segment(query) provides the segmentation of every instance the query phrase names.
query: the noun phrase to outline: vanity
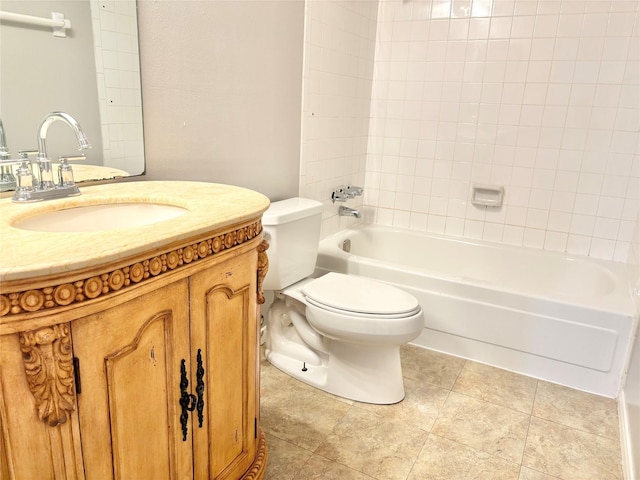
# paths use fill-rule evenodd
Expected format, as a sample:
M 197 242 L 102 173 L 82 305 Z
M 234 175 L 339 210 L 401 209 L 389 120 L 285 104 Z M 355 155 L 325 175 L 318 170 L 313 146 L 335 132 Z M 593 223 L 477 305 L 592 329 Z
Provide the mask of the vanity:
M 233 186 L 194 182 L 140 182 L 84 187 L 80 196 L 20 205 L 0 199 L 0 479 L 177 479 L 262 479 L 266 469 L 267 449 L 259 418 L 259 349 L 262 284 L 267 268 L 266 244 L 263 240 L 261 218 L 270 201 L 259 193 Z M 85 212 L 84 221 L 73 221 Z

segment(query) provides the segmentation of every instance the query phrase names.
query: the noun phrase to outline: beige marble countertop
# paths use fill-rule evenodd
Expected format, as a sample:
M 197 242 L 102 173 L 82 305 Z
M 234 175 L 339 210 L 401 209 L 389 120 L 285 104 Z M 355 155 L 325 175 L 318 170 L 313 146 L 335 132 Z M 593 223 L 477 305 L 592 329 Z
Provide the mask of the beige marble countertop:
M 198 182 L 162 181 L 140 181 L 81 187 L 79 196 L 27 204 L 12 203 L 10 198 L 0 199 L 0 282 L 13 281 L 72 272 L 79 269 L 105 264 L 147 251 L 150 246 L 154 248 L 254 218 L 266 210 L 269 205 L 269 199 L 260 193 L 236 186 Z M 110 203 L 132 203 L 141 202 L 180 206 L 188 210 L 186 214 L 176 218 L 138 227 L 86 232 L 39 232 L 20 229 L 11 226 L 21 219 L 50 211 L 82 206 Z

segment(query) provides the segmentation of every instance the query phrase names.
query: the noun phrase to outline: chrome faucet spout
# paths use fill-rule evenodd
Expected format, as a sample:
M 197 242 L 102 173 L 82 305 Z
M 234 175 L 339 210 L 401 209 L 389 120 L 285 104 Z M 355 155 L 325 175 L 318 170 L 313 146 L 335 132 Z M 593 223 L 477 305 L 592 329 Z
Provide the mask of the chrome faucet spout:
M 11 155 L 8 148 L 2 121 L 0 118 L 0 192 L 16 188 L 16 180 L 10 165 L 16 162 L 11 160 Z
M 339 216 L 352 216 L 356 218 L 361 218 L 361 215 L 359 211 L 355 209 L 348 207 L 344 206 L 340 206 L 338 212 Z
M 79 150 L 91 148 L 91 146 L 82 128 L 76 120 L 69 114 L 62 112 L 51 112 L 44 117 L 38 130 L 39 133 L 38 138 L 39 151 L 38 158 L 47 158 L 46 139 L 48 129 L 51 124 L 58 120 L 62 121 L 71 127 L 77 138 Z
M 76 120 L 70 115 L 66 113 L 57 111 L 45 115 L 38 129 L 38 152 L 37 161 L 40 172 L 40 188 L 44 190 L 53 190 L 56 186 L 53 176 L 53 171 L 50 158 L 48 157 L 46 143 L 47 132 L 50 125 L 57 121 L 62 121 L 68 125 L 73 131 L 77 138 L 79 150 L 83 150 L 91 147 L 82 128 Z

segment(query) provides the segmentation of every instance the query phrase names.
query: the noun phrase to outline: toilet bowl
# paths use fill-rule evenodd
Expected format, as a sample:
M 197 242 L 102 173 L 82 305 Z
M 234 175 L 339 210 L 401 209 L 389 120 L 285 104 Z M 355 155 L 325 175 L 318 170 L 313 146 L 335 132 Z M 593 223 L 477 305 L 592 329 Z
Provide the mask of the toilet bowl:
M 394 343 L 405 343 L 415 339 L 424 326 L 421 308 L 415 297 L 397 288 L 366 278 L 331 272 L 304 285 L 301 290 L 306 306 L 307 320 L 312 327 L 322 335 L 335 340 L 360 344 L 383 345 Z
M 276 279 L 265 277 L 265 289 L 274 289 L 275 298 L 266 316 L 266 344 L 265 355 L 268 361 L 287 374 L 306 383 L 330 393 L 357 401 L 379 404 L 389 404 L 401 401 L 405 396 L 400 359 L 400 346 L 416 338 L 424 327 L 423 312 L 417 300 L 407 292 L 375 280 L 332 272 L 318 278 L 308 278 L 315 266 L 321 209 L 319 202 L 303 199 L 291 199 L 273 204 L 262 219 L 268 242 L 275 245 L 274 252 L 269 256 L 270 270 L 275 262 Z M 307 241 L 301 243 L 292 224 L 281 230 L 276 226 L 295 222 Z M 289 237 L 298 237 L 290 246 L 292 251 L 286 246 Z M 312 256 L 311 268 L 300 266 L 308 262 L 308 256 Z M 293 268 L 298 269 L 294 276 L 287 274 Z M 292 253 L 296 258 L 282 259 Z M 308 245 L 309 241 L 316 241 L 315 245 Z M 305 259 L 297 258 L 303 252 Z M 298 281 L 288 285 L 293 278 Z M 281 231 L 288 232 L 283 238 Z

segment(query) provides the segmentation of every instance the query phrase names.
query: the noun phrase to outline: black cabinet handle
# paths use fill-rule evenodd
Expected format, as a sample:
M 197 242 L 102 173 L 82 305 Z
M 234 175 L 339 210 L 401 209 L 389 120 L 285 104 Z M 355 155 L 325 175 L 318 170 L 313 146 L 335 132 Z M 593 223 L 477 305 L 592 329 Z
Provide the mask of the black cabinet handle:
M 186 392 L 189 384 L 186 372 L 186 364 L 185 359 L 181 359 L 181 367 L 180 390 L 181 394 L 179 402 L 181 407 L 180 423 L 181 423 L 183 437 L 183 441 L 186 441 L 187 437 L 189 412 L 193 411 L 196 407 L 197 400 L 195 396 Z
M 201 348 L 197 350 L 197 364 L 196 377 L 197 383 L 196 387 L 197 401 L 197 408 L 199 428 L 202 428 L 203 424 L 204 395 L 204 389 L 205 385 L 203 379 L 205 371 L 203 367 L 202 356 Z

